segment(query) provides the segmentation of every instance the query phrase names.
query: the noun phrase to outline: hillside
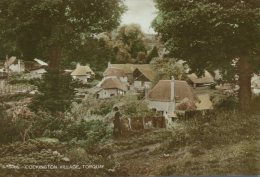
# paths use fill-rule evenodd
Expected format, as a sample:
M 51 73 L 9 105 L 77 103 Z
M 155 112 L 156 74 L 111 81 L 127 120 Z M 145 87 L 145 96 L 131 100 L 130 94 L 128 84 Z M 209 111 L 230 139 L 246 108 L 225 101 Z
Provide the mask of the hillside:
M 86 146 L 71 144 L 68 146 L 62 142 L 60 143 L 48 143 L 41 141 L 31 140 L 25 143 L 18 143 L 11 145 L 2 146 L 0 150 L 0 164 L 8 163 L 14 165 L 18 164 L 22 165 L 30 163 L 39 164 L 101 164 L 105 167 L 100 170 L 69 170 L 65 171 L 59 170 L 40 170 L 36 171 L 26 170 L 3 170 L 2 176 L 9 174 L 19 174 L 23 173 L 29 176 L 36 174 L 45 174 L 49 176 L 60 174 L 66 174 L 66 176 L 76 176 L 80 175 L 85 176 L 138 176 L 171 175 L 242 175 L 255 175 L 260 173 L 259 165 L 260 159 L 259 113 L 249 115 L 242 115 L 237 111 L 231 112 L 222 111 L 220 112 L 214 112 L 204 117 L 198 116 L 186 121 L 184 120 L 177 121 L 175 127 L 171 130 L 160 129 L 150 130 L 127 134 L 117 139 L 111 137 L 104 142 L 98 144 L 90 148 Z M 68 156 L 69 162 L 63 158 Z

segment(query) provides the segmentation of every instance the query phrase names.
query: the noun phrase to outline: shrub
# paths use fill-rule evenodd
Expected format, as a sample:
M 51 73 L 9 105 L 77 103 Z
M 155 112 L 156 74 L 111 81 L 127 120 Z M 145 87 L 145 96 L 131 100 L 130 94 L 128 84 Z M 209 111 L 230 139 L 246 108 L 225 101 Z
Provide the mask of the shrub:
M 72 85 L 72 80 L 71 76 L 67 74 L 63 74 L 62 72 L 54 70 L 48 70 L 48 72 L 43 75 L 43 79 L 42 82 L 37 83 L 37 85 L 38 89 L 41 94 L 37 95 L 33 100 L 30 106 L 31 109 L 36 112 L 40 110 L 48 111 L 52 113 L 52 114 L 56 114 L 58 112 L 65 112 L 65 111 L 70 109 L 71 104 L 72 100 L 74 97 L 74 89 Z
M 61 140 L 69 141 L 73 139 L 79 140 L 83 140 L 85 142 L 82 144 L 88 145 L 86 146 L 94 145 L 107 139 L 112 133 L 111 129 L 108 126 L 108 125 L 103 122 L 99 120 L 94 120 L 87 122 L 83 120 L 78 123 L 75 123 L 68 126 L 66 130 L 67 135 Z

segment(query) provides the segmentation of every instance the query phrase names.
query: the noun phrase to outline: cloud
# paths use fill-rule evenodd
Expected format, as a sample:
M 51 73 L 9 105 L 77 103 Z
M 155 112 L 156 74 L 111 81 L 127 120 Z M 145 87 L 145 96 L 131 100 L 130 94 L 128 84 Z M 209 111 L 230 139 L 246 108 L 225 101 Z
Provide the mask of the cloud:
M 146 33 L 154 33 L 154 30 L 150 27 L 151 25 L 151 23 L 156 16 L 156 9 L 153 0 L 126 0 L 124 1 L 128 9 L 122 17 L 122 24 L 139 23 L 142 28 L 142 30 Z

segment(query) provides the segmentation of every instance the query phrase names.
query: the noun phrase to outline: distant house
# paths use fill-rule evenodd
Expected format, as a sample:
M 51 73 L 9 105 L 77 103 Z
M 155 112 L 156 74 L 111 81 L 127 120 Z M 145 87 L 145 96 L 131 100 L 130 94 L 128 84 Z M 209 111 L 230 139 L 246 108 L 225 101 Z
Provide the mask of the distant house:
M 254 75 L 251 80 L 251 85 L 253 93 L 257 95 L 260 95 L 260 74 L 254 74 Z
M 151 67 L 144 68 L 140 67 L 139 67 L 135 69 L 133 73 L 134 84 L 134 88 L 137 89 L 147 89 L 151 88 L 152 82 L 153 81 L 155 77 L 155 73 L 152 69 Z
M 29 77 L 32 78 L 41 78 L 43 74 L 47 72 L 46 69 L 48 66 L 49 65 L 45 62 L 39 59 L 36 58 L 32 61 L 25 62 L 25 68 L 28 73 L 29 71 Z
M 89 80 L 88 79 L 92 78 L 95 74 L 92 70 L 88 65 L 83 66 L 78 63 L 75 70 L 73 72 L 72 70 L 71 77 L 72 75 L 73 79 L 76 79 L 84 83 L 85 83 Z
M 17 58 L 13 56 L 11 57 L 8 59 L 7 58 L 4 65 L 5 71 L 5 72 L 12 73 L 21 73 L 25 71 L 25 67 L 24 62 L 19 59 L 17 59 Z
M 106 78 L 108 79 L 103 80 L 99 88 L 101 88 L 97 91 L 96 96 L 97 98 L 101 98 L 101 99 L 113 97 L 113 96 L 124 95 L 128 89 L 128 86 L 124 83 L 123 83 L 117 78 Z
M 188 75 L 188 79 L 189 81 L 193 86 L 195 88 L 198 86 L 205 86 L 210 85 L 214 83 L 214 77 L 207 71 L 205 71 L 204 75 L 200 77 L 199 77 L 194 73 Z
M 108 68 L 112 68 L 122 70 L 127 78 L 127 81 L 131 86 L 134 82 L 134 78 L 133 74 L 135 70 L 135 69 L 139 68 L 140 69 L 148 70 L 151 69 L 151 65 L 149 64 L 111 64 L 109 61 L 108 66 Z
M 173 79 L 171 80 L 160 80 L 152 89 L 148 94 L 147 96 L 147 100 L 148 106 L 150 109 L 154 109 L 158 112 L 162 113 L 163 116 L 170 121 L 169 119 L 175 117 L 175 112 L 179 107 L 179 109 L 183 109 L 183 105 L 185 101 L 186 108 L 184 109 L 188 110 L 192 110 L 196 109 L 196 105 L 194 104 L 199 101 L 193 90 L 188 84 L 186 81 L 175 80 Z
M 121 81 L 127 83 L 128 79 L 126 73 L 121 69 L 110 67 L 109 67 L 104 71 L 103 75 L 104 79 L 111 78 L 111 77 L 115 77 L 119 79 Z
M 254 74 L 251 80 L 251 87 L 255 89 L 260 89 L 260 75 Z

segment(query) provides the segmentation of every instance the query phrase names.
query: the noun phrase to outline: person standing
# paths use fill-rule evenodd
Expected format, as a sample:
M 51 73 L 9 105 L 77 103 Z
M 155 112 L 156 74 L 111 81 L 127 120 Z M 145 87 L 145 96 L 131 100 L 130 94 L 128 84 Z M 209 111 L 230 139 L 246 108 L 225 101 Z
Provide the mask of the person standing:
M 115 113 L 113 123 L 114 124 L 113 135 L 117 137 L 121 135 L 122 134 L 121 121 L 120 119 L 121 115 L 118 108 L 116 106 L 114 109 Z

